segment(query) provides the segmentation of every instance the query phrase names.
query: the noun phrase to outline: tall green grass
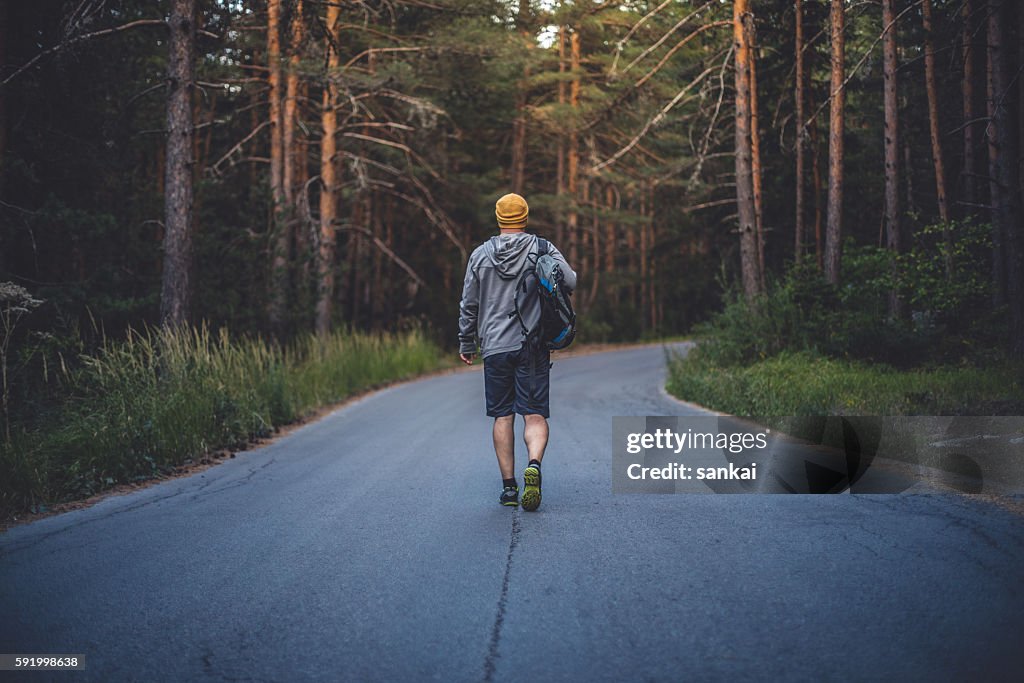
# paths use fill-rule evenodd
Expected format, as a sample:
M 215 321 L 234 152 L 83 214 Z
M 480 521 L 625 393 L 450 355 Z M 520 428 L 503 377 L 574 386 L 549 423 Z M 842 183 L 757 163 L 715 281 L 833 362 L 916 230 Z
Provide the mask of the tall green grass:
M 731 365 L 721 364 L 701 353 L 699 346 L 688 358 L 670 358 L 667 390 L 675 396 L 724 413 L 752 416 L 893 415 L 984 415 L 1021 414 L 1024 410 L 1024 366 L 1009 361 L 992 367 L 979 367 L 967 365 L 898 370 L 889 366 L 823 357 L 809 352 L 783 352 L 755 363 Z
M 0 512 L 5 514 L 43 504 L 88 496 L 112 485 L 149 478 L 214 449 L 239 447 L 319 408 L 376 385 L 414 376 L 440 366 L 441 350 L 420 331 L 398 334 L 366 334 L 339 332 L 324 336 L 306 335 L 285 346 L 259 339 L 231 339 L 226 331 L 213 335 L 205 327 L 130 333 L 125 341 L 107 344 L 97 354 L 83 359 L 83 367 L 66 377 L 67 398 L 54 414 L 30 428 L 15 428 L 10 445 L 0 440 Z

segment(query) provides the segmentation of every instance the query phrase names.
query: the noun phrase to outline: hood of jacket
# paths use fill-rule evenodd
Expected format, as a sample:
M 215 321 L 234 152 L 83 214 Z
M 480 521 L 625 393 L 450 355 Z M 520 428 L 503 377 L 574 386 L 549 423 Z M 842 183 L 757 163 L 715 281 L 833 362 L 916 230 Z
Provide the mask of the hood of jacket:
M 502 279 L 512 279 L 518 277 L 529 262 L 528 255 L 533 251 L 537 236 L 527 233 L 509 233 L 492 236 L 484 245 L 484 254 L 489 259 Z

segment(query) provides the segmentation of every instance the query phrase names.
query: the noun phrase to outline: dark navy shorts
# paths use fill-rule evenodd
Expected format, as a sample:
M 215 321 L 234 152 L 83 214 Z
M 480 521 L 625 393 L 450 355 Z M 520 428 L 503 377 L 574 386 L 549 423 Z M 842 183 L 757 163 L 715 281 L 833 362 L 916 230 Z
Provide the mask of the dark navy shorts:
M 531 352 L 525 344 L 519 350 L 491 355 L 484 359 L 484 377 L 487 415 L 491 417 L 502 417 L 518 413 L 522 415 L 533 414 L 549 417 L 550 353 L 546 348 Z

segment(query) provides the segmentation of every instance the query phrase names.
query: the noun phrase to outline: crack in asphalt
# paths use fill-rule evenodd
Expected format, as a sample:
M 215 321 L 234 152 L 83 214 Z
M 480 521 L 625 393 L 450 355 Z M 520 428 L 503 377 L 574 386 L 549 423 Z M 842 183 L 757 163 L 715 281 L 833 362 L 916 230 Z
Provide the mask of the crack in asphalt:
M 507 606 L 513 555 L 518 542 L 520 531 L 519 508 L 513 508 L 510 539 L 501 591 L 498 601 L 495 619 L 492 630 L 489 648 L 484 663 L 484 683 L 492 683 L 495 675 L 502 627 Z
M 194 501 L 218 493 L 247 484 L 258 474 L 275 463 L 276 459 L 272 457 L 266 462 L 256 467 L 252 468 L 243 476 L 233 480 L 218 488 L 206 489 L 216 483 L 221 483 L 220 480 L 212 480 L 197 489 L 195 493 L 191 496 L 190 500 Z
M 5 547 L 0 544 L 0 557 L 8 558 L 15 553 L 35 546 L 51 538 L 86 525 L 105 520 L 118 515 L 133 511 L 174 498 L 185 493 L 184 488 L 180 488 L 168 494 L 151 498 L 140 503 L 125 506 L 100 515 L 69 524 L 55 530 L 27 539 L 23 543 L 15 542 Z
M 0 557 L 9 560 L 15 554 L 38 545 L 49 539 L 80 527 L 106 520 L 119 515 L 135 511 L 189 493 L 188 477 L 186 477 L 178 489 L 165 495 L 153 497 L 138 503 L 126 505 L 103 514 L 66 525 L 58 529 L 20 541 L 16 541 L 6 546 L 0 543 Z M 267 462 L 252 468 L 245 475 L 218 488 L 206 489 L 216 484 L 222 483 L 222 477 L 212 477 L 192 491 L 191 501 L 248 483 L 256 475 L 264 470 L 275 462 L 275 458 L 270 458 Z M 56 550 L 65 551 L 67 547 L 61 547 Z

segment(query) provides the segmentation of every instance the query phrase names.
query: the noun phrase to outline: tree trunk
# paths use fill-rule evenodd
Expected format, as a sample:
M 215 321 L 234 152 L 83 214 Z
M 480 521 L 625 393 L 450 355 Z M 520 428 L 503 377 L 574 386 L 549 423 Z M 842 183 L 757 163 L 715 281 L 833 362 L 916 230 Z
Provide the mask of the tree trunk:
M 161 325 L 169 328 L 186 324 L 189 314 L 192 243 L 191 227 L 193 196 L 192 159 L 194 129 L 192 116 L 191 97 L 194 85 L 194 66 L 196 23 L 196 0 L 172 0 L 169 19 L 169 46 L 166 163 L 165 170 L 165 229 L 161 295 Z
M 319 208 L 320 218 L 317 257 L 317 289 L 315 327 L 319 334 L 326 334 L 331 328 L 334 291 L 334 260 L 336 233 L 336 222 L 338 214 L 338 194 L 336 168 L 336 148 L 338 87 L 335 81 L 340 64 L 340 58 L 335 47 L 340 39 L 340 7 L 336 4 L 329 4 L 327 10 L 326 25 L 329 35 L 325 48 L 328 52 L 327 77 L 322 99 L 321 122 L 322 132 L 320 162 L 321 187 Z
M 989 122 L 985 129 L 988 154 L 988 169 L 993 250 L 992 251 L 993 305 L 998 307 L 1005 303 L 1006 289 L 1006 256 L 1004 246 L 1004 227 L 1001 218 L 1003 195 L 999 185 L 1000 150 L 998 144 L 998 128 L 996 124 L 997 100 L 1000 92 L 997 81 L 997 72 L 1001 71 L 997 66 L 1001 60 L 1001 34 L 998 23 L 999 22 L 998 1 L 989 0 L 987 8 L 988 14 L 986 40 L 986 103 Z
M 570 125 L 568 152 L 568 191 L 570 206 L 567 223 L 570 245 L 570 262 L 574 268 L 580 254 L 579 247 L 578 218 L 577 204 L 578 200 L 578 148 L 577 109 L 579 105 L 580 83 L 580 38 L 579 29 L 574 29 L 570 37 L 571 55 L 570 69 L 573 75 L 570 90 L 570 103 L 573 118 Z
M 524 187 L 527 129 L 527 116 L 526 109 L 528 101 L 528 87 L 527 83 L 530 75 L 529 64 L 524 67 L 523 80 L 517 85 L 516 96 L 516 106 L 513 130 L 512 165 L 512 191 L 522 195 Z M 516 22 L 528 50 L 532 42 L 532 38 L 529 29 L 530 5 L 529 0 L 520 0 Z
M 640 267 L 640 294 L 639 309 L 642 331 L 647 331 L 647 302 L 649 286 L 648 270 L 649 264 L 648 254 L 649 250 L 649 217 L 646 187 L 642 186 L 640 190 L 640 212 L 641 216 L 639 261 Z
M 657 333 L 659 322 L 659 317 L 657 293 L 657 222 L 657 210 L 655 204 L 655 190 L 651 183 L 646 183 L 645 188 L 648 197 L 647 203 L 650 219 L 648 226 L 650 236 L 648 242 L 648 248 L 652 255 L 649 270 L 649 277 L 650 281 L 648 286 L 650 321 L 650 329 L 653 333 Z
M 843 85 L 844 75 L 845 13 L 843 0 L 831 0 L 831 76 L 830 99 L 829 162 L 827 220 L 825 242 L 824 267 L 826 278 L 831 284 L 838 284 L 840 275 L 843 201 L 844 115 L 845 95 Z
M 556 242 L 559 249 L 563 249 L 564 227 L 561 202 L 566 190 L 565 183 L 566 149 L 565 136 L 560 130 L 557 135 L 558 141 L 557 145 L 556 184 L 556 196 L 558 200 L 556 204 Z M 565 44 L 565 26 L 558 26 L 558 70 L 560 75 L 564 74 L 566 53 Z M 565 80 L 560 77 L 558 84 L 558 104 L 564 106 L 567 98 L 567 90 Z M 576 268 L 577 266 L 574 262 L 571 267 Z M 561 112 L 563 107 L 558 108 Z
M 600 258 L 601 254 L 599 242 L 600 226 L 598 214 L 596 193 L 591 193 L 591 184 L 589 180 L 584 180 L 583 201 L 589 203 L 591 210 L 591 242 L 592 264 L 584 269 L 592 274 L 590 291 L 586 303 L 585 310 L 589 310 L 596 299 L 599 284 L 601 268 Z
M 626 251 L 625 259 L 629 275 L 628 294 L 628 300 L 635 311 L 639 310 L 638 302 L 639 296 L 639 273 L 642 266 L 638 247 L 637 230 L 634 225 L 629 225 L 624 227 Z M 629 189 L 626 200 L 626 205 L 632 207 L 636 198 L 633 191 Z
M 893 318 L 901 318 L 902 310 L 898 287 L 895 283 L 896 269 L 895 257 L 899 254 L 901 248 L 899 192 L 899 124 L 897 68 L 897 35 L 893 5 L 894 0 L 882 0 L 883 48 L 884 118 L 884 220 L 887 246 L 893 257 L 893 267 L 894 284 L 889 296 L 889 315 Z
M 936 184 L 938 207 L 940 220 L 945 224 L 944 233 L 948 244 L 949 240 L 948 231 L 949 214 L 947 202 L 944 163 L 941 141 L 940 125 L 938 116 L 938 103 L 935 62 L 935 49 L 933 37 L 933 29 L 931 0 L 922 0 L 923 25 L 925 33 L 925 57 L 926 89 L 928 104 L 930 132 Z
M 286 203 L 283 176 L 283 152 L 282 135 L 284 126 L 282 112 L 280 34 L 281 0 L 268 0 L 267 45 L 268 80 L 269 84 L 270 148 L 271 221 L 272 251 L 268 317 L 272 329 L 277 333 L 282 333 L 288 297 L 288 271 L 289 237 L 285 215 Z
M 747 45 L 750 57 L 749 61 L 750 77 L 750 116 L 751 138 L 751 159 L 758 257 L 759 286 L 762 292 L 766 290 L 765 256 L 765 233 L 763 223 L 762 165 L 761 161 L 758 104 L 756 34 L 756 28 L 753 13 L 748 13 L 745 18 L 744 25 L 748 33 Z
M 299 162 L 296 139 L 296 132 L 298 124 L 298 107 L 299 73 L 304 32 L 303 17 L 303 0 L 295 0 L 290 28 L 289 65 L 286 80 L 286 91 L 283 116 L 283 132 L 282 139 L 283 159 L 282 179 L 284 200 L 289 210 L 294 208 L 297 177 L 297 166 Z
M 917 213 L 917 206 L 914 197 L 914 186 L 913 182 L 914 172 L 911 147 L 908 138 L 904 137 L 901 142 L 903 149 L 903 169 L 902 176 L 905 182 L 905 196 L 906 202 L 904 212 Z
M 6 88 L 0 88 L 0 201 L 5 197 L 6 158 L 8 133 L 6 99 Z M 0 0 L 0 73 L 7 73 L 7 60 L 8 22 L 8 3 L 4 0 Z M 4 250 L 0 250 L 0 271 L 5 270 L 5 261 Z
M 977 156 L 975 128 L 971 122 L 976 118 L 974 86 L 975 71 L 974 20 L 975 0 L 965 0 L 962 11 L 963 23 L 962 48 L 963 66 L 963 77 L 961 81 L 964 123 L 963 136 L 963 152 L 964 156 L 963 167 L 962 200 L 965 206 L 965 213 L 969 215 L 975 212 L 975 204 L 979 203 L 977 188 L 978 167 L 976 162 Z
M 1009 4 L 994 0 L 990 0 L 988 21 L 989 93 L 989 151 L 994 233 L 998 233 L 1002 255 L 994 254 L 994 260 L 1001 263 L 1005 285 L 1005 300 L 1009 307 L 1011 347 L 1017 355 L 1024 354 L 1024 267 L 1021 251 L 1023 247 L 1020 200 L 1018 181 L 1017 123 L 1011 115 L 1011 84 L 1006 62 L 1006 52 L 1014 49 L 1007 45 L 1008 28 L 1012 23 L 1008 10 Z
M 1018 216 L 1024 221 L 1024 166 L 1024 114 L 1024 84 L 1020 81 L 1024 71 L 1024 10 L 1019 3 L 1015 6 L 1016 18 L 1015 24 L 1018 38 L 1017 60 L 1014 66 L 1015 71 L 1014 82 L 1018 95 L 1018 104 L 1016 115 L 1018 125 L 1016 141 L 1016 147 L 1018 163 L 1014 168 L 1018 180 L 1017 199 Z M 1024 250 L 1024 241 L 1017 246 Z M 1020 256 L 1024 260 L 1024 251 Z M 1020 240 L 1024 240 L 1023 233 Z
M 610 218 L 605 221 L 605 250 L 604 267 L 606 272 L 614 272 L 615 268 L 617 245 L 617 233 L 615 221 Z M 615 206 L 615 192 L 612 186 L 608 185 L 605 192 L 605 205 L 609 211 L 609 214 L 618 207 Z M 614 301 L 618 301 L 618 287 L 614 295 Z
M 813 192 L 814 208 L 814 220 L 815 254 L 818 271 L 823 273 L 824 265 L 823 214 L 821 197 L 822 193 L 822 181 L 820 163 L 820 149 L 817 119 L 811 121 L 810 128 L 811 140 Z
M 740 240 L 741 270 L 744 292 L 748 301 L 752 301 L 760 291 L 760 281 L 756 227 L 756 214 L 752 165 L 750 66 L 751 53 L 748 41 L 749 33 L 745 26 L 749 12 L 749 0 L 735 0 L 733 21 L 735 64 L 735 165 L 737 200 Z
M 803 245 L 806 233 L 805 228 L 805 163 L 805 148 L 806 132 L 804 128 L 805 118 L 805 74 L 802 0 L 795 0 L 795 112 L 797 124 L 796 131 L 795 228 L 794 257 L 799 263 L 803 254 Z

